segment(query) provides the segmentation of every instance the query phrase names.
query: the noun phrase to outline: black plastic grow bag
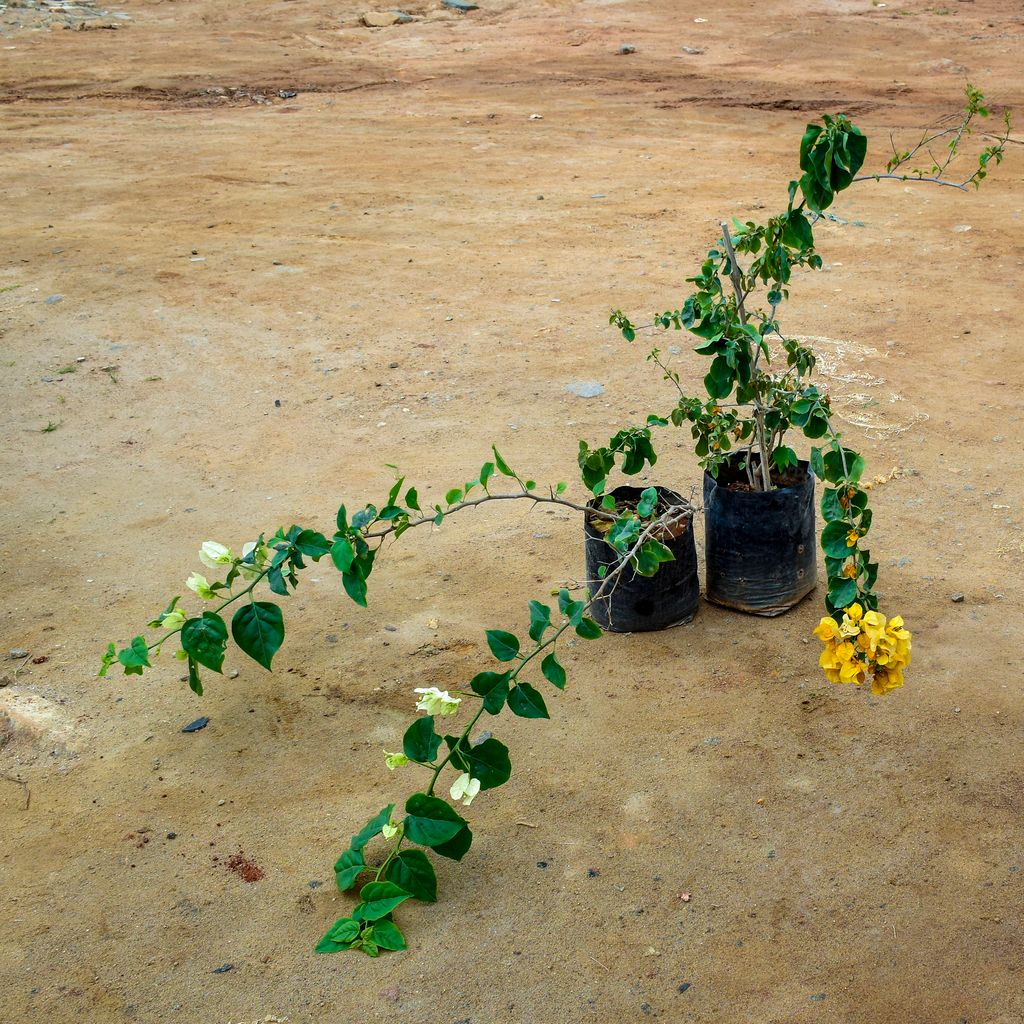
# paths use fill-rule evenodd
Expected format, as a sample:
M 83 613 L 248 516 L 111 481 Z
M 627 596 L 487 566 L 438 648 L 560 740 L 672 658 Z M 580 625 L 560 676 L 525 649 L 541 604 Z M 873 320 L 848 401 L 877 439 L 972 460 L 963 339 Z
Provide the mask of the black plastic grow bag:
M 789 610 L 814 589 L 816 582 L 816 534 L 813 475 L 807 463 L 801 460 L 794 483 L 766 492 L 747 489 L 745 473 L 729 463 L 721 467 L 717 480 L 705 472 L 704 489 L 706 597 L 710 602 L 754 614 L 774 616 Z
M 628 566 L 611 586 L 609 594 L 597 601 L 589 613 L 604 629 L 615 632 L 636 632 L 660 630 L 689 622 L 697 611 L 700 592 L 693 528 L 692 515 L 687 515 L 672 531 L 673 535 L 657 538 L 672 551 L 676 560 L 663 563 L 653 577 L 641 576 Z M 613 567 L 621 556 L 592 524 L 588 514 L 585 518 L 585 549 L 587 578 L 594 593 L 600 586 L 599 570 L 601 566 Z M 642 488 L 621 485 L 610 493 L 618 500 L 633 503 L 640 499 Z M 670 505 L 682 505 L 686 500 L 667 488 L 657 487 L 659 497 Z M 588 506 L 597 509 L 601 502 L 595 498 Z

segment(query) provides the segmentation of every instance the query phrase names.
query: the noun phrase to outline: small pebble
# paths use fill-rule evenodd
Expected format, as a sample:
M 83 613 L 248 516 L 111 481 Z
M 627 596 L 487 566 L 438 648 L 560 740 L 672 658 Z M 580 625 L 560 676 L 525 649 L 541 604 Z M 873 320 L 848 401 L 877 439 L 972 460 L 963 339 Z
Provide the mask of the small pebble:
M 9 654 L 10 658 L 18 660 L 19 659 L 27 658 L 30 652 L 27 650 L 19 648 L 10 649 Z
M 636 52 L 636 47 L 632 45 L 627 44 L 623 44 L 618 48 L 617 53 L 621 55 L 625 55 L 632 54 Z
M 960 592 L 956 592 L 951 595 L 951 601 L 954 603 L 963 603 L 965 599 L 964 593 Z
M 275 399 L 274 404 L 275 408 L 281 408 L 282 403 L 280 399 Z
M 692 987 L 692 983 L 686 982 L 680 984 L 678 988 L 678 993 L 684 993 Z
M 52 305 L 61 302 L 63 299 L 63 295 L 59 294 L 55 294 L 48 297 L 44 300 L 44 304 L 48 305 Z
M 231 971 L 234 967 L 233 963 L 228 963 L 217 968 L 213 969 L 212 973 L 219 974 L 223 974 Z
M 182 733 L 191 733 L 199 731 L 205 728 L 208 724 L 210 719 L 206 716 L 203 716 L 194 720 L 181 729 Z
M 810 995 L 810 1001 L 817 1002 L 821 1002 L 826 1000 L 826 994 L 822 993 L 817 994 Z
M 177 832 L 168 832 L 165 837 L 169 840 L 173 840 L 177 838 Z
M 548 862 L 544 861 L 537 861 L 537 867 L 545 870 L 548 866 Z

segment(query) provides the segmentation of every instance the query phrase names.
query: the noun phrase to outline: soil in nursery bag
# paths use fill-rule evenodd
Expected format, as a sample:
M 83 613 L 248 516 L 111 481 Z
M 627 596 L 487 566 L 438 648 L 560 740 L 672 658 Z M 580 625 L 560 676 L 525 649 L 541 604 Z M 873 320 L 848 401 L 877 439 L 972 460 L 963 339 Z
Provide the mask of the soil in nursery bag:
M 772 616 L 784 613 L 802 600 L 816 585 L 816 550 L 814 478 L 806 462 L 784 474 L 773 474 L 774 491 L 754 491 L 744 471 L 729 463 L 721 467 L 717 480 L 705 473 L 704 484 L 706 570 L 706 597 L 710 602 L 754 614 Z
M 594 603 L 590 613 L 602 628 L 614 632 L 639 632 L 660 630 L 689 622 L 694 616 L 698 607 L 700 591 L 693 531 L 692 515 L 688 514 L 672 523 L 658 539 L 672 551 L 676 560 L 662 563 L 654 577 L 644 577 L 628 566 L 612 585 L 608 595 Z M 585 522 L 586 577 L 595 592 L 600 585 L 599 573 L 602 565 L 612 570 L 620 557 L 588 515 Z M 622 508 L 635 506 L 642 493 L 642 488 L 622 486 L 610 492 Z M 659 486 L 657 512 L 662 513 L 672 506 L 686 504 L 679 494 Z M 589 505 L 595 509 L 601 506 L 596 499 Z

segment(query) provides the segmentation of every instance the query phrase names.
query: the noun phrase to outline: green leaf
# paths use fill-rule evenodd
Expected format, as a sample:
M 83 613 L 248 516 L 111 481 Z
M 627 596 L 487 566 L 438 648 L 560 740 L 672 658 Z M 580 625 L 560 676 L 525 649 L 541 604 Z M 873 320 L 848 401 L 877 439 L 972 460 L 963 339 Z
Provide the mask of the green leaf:
M 462 771 L 466 771 L 481 783 L 481 790 L 497 788 L 507 782 L 511 774 L 511 765 L 507 746 L 492 737 L 478 744 L 469 744 L 465 739 L 449 736 L 446 741 L 453 754 L 453 760 Z
M 338 509 L 336 521 L 337 525 L 337 529 L 339 533 L 344 533 L 348 532 L 348 527 L 346 507 L 343 503 Z
M 820 506 L 824 519 L 829 522 L 844 519 L 846 512 L 840 503 L 841 492 L 837 489 L 829 488 L 823 492 Z
M 332 926 L 315 947 L 315 953 L 331 953 L 350 948 L 360 932 L 360 924 L 352 918 L 341 918 Z
M 658 499 L 657 490 L 653 487 L 648 487 L 642 491 L 640 500 L 637 505 L 637 514 L 642 518 L 647 518 L 651 516 L 655 509 Z
M 266 579 L 269 587 L 272 592 L 281 596 L 288 596 L 288 592 L 284 577 L 280 567 L 272 565 L 268 570 Z
M 824 462 L 821 448 L 812 447 L 810 455 L 810 464 L 812 472 L 817 479 L 824 480 L 825 476 Z
M 386 503 L 387 506 L 393 506 L 406 477 L 400 475 L 396 480 L 389 492 Z M 394 466 L 389 466 L 389 468 L 398 468 Z
M 836 608 L 846 608 L 857 599 L 858 589 L 856 580 L 843 577 L 839 577 L 829 581 L 828 598 Z
M 349 570 L 355 557 L 355 553 L 350 542 L 346 536 L 338 536 L 335 540 L 331 547 L 330 552 L 333 563 L 340 572 L 344 573 Z
M 353 910 L 353 917 L 358 921 L 376 921 L 390 913 L 398 906 L 412 896 L 407 892 L 392 882 L 369 882 L 360 891 L 361 902 Z
M 491 446 L 495 459 L 495 464 L 498 472 L 505 476 L 512 478 L 516 478 L 516 474 L 509 466 L 500 454 L 495 446 Z
M 350 598 L 358 605 L 366 608 L 367 604 L 366 596 L 367 594 L 367 585 L 365 579 L 352 572 L 345 572 L 342 578 L 343 587 Z
M 577 635 L 584 639 L 592 640 L 600 638 L 603 634 L 603 630 L 595 621 L 588 617 L 584 617 L 576 628 Z
M 704 380 L 705 387 L 710 398 L 719 399 L 727 397 L 732 391 L 734 379 L 734 375 L 724 355 L 719 355 L 714 360 Z
M 471 847 L 473 835 L 468 826 L 463 828 L 450 840 L 434 847 L 434 853 L 456 861 L 460 861 Z
M 191 690 L 198 696 L 203 696 L 203 686 L 200 677 L 196 661 L 190 656 L 188 658 L 188 684 Z
M 331 552 L 332 545 L 323 534 L 313 530 L 305 529 L 299 533 L 294 542 L 295 546 L 300 552 L 317 561 L 325 555 Z
M 566 684 L 566 673 L 564 668 L 557 659 L 556 654 L 552 652 L 543 659 L 541 667 L 543 675 L 551 684 L 560 689 L 564 689 Z
M 781 471 L 785 471 L 788 467 L 793 466 L 795 467 L 798 463 L 798 458 L 795 452 L 792 448 L 785 446 L 778 446 L 773 453 L 773 459 L 777 468 Z
M 403 738 L 403 751 L 410 760 L 422 763 L 428 763 L 434 761 L 441 743 L 441 737 L 435 732 L 433 716 L 426 716 L 415 721 L 406 731 Z
M 445 498 L 446 504 L 453 505 L 461 500 L 463 496 L 463 491 L 459 488 L 453 488 L 446 493 Z
M 148 648 L 143 636 L 135 636 L 129 647 L 122 650 L 118 653 L 117 658 L 124 668 L 126 675 L 138 674 L 142 675 L 144 667 L 151 667 L 148 655 Z
M 544 633 L 551 623 L 551 608 L 535 600 L 529 600 L 530 621 L 529 636 L 534 642 L 539 642 Z
M 232 620 L 231 630 L 234 640 L 245 653 L 269 670 L 274 655 L 282 645 L 285 633 L 282 614 L 279 607 L 269 602 L 254 602 L 249 605 L 239 608 Z
M 222 669 L 227 638 L 227 627 L 220 615 L 214 612 L 206 611 L 199 617 L 187 620 L 183 625 L 181 633 L 181 644 L 186 653 L 198 663 L 219 673 Z
M 116 644 L 110 642 L 101 659 L 101 666 L 97 674 L 100 677 L 105 677 L 113 663 L 118 660 Z
M 514 634 L 501 630 L 486 630 L 486 636 L 488 645 L 495 658 L 502 662 L 512 661 L 518 656 L 520 649 L 520 642 Z
M 390 920 L 381 920 L 374 924 L 369 933 L 370 938 L 382 949 L 396 951 L 406 949 L 406 942 L 403 934 L 397 926 Z
M 380 834 L 385 824 L 389 822 L 395 804 L 389 804 L 368 821 L 360 831 L 351 838 L 351 849 L 361 851 L 371 839 Z
M 427 856 L 420 850 L 402 850 L 390 864 L 386 872 L 386 878 L 411 894 L 413 898 L 425 902 L 435 902 L 437 898 L 437 881 L 435 872 Z
M 563 588 L 559 593 L 558 598 L 559 608 L 563 615 L 567 617 L 572 625 L 577 626 L 582 620 L 586 607 L 585 601 L 575 601 L 571 598 L 568 590 Z
M 355 513 L 352 518 L 352 530 L 360 531 L 373 522 L 377 516 L 377 510 L 374 505 L 370 504 L 363 509 Z
M 493 715 L 499 714 L 503 707 L 508 694 L 508 683 L 511 673 L 482 672 L 475 676 L 469 684 L 472 691 L 482 697 L 484 710 Z
M 406 804 L 405 835 L 410 841 L 428 847 L 436 847 L 452 840 L 466 824 L 465 820 L 446 802 L 438 798 L 421 793 L 411 795 Z
M 417 489 L 414 487 L 410 487 L 407 491 L 404 499 L 406 506 L 418 512 L 422 512 L 419 502 Z
M 836 558 L 844 558 L 848 557 L 852 549 L 847 543 L 847 536 L 851 527 L 845 522 L 839 521 L 828 522 L 821 533 L 821 547 L 827 555 Z
M 350 849 L 343 852 L 335 863 L 334 868 L 338 889 L 343 892 L 353 887 L 359 875 L 367 868 L 362 849 Z
M 508 702 L 509 708 L 517 716 L 530 719 L 546 719 L 550 717 L 543 698 L 539 692 L 528 683 L 523 682 L 518 684 L 509 691 Z
M 652 539 L 644 544 L 635 558 L 634 563 L 639 574 L 645 576 L 652 576 L 656 574 L 660 565 L 667 562 L 676 560 L 673 552 L 665 545 L 659 541 Z

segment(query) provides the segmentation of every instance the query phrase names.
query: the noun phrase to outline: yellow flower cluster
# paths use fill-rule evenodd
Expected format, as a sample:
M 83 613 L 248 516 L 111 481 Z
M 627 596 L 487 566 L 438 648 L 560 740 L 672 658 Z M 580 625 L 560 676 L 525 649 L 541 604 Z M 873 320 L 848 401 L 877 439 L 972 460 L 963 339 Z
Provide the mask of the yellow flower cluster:
M 888 620 L 877 611 L 865 611 L 860 604 L 854 603 L 845 610 L 841 624 L 831 617 L 823 617 L 814 633 L 825 645 L 819 662 L 830 682 L 861 685 L 870 677 L 872 694 L 883 695 L 903 685 L 903 669 L 911 663 L 911 634 L 898 615 Z

